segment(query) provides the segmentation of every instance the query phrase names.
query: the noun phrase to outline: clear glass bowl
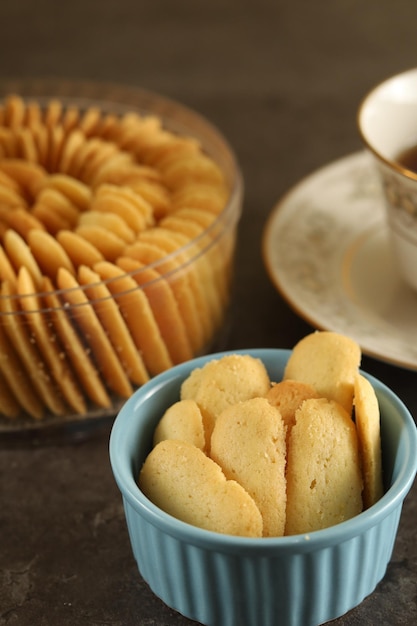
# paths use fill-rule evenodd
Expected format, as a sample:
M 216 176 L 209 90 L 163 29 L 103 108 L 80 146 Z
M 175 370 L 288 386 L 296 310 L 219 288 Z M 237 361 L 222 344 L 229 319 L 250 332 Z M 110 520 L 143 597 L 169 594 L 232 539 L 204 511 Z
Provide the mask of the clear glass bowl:
M 217 129 L 198 114 L 177 103 L 145 91 L 114 85 L 37 80 L 4 84 L 0 90 L 0 192 L 10 205 L 0 211 L 1 238 L 0 261 L 0 431 L 2 438 L 19 433 L 66 432 L 79 434 L 114 416 L 133 391 L 155 375 L 179 363 L 213 350 L 227 326 L 237 228 L 242 206 L 243 182 L 233 151 Z M 132 193 L 140 198 L 138 210 L 146 225 L 135 228 L 137 214 L 132 215 Z M 26 206 L 14 203 L 15 181 Z M 77 213 L 65 207 L 65 199 L 76 205 Z M 84 250 L 85 240 L 100 253 Z M 33 217 L 47 228 L 33 227 Z M 42 175 L 36 170 L 36 162 L 43 168 Z

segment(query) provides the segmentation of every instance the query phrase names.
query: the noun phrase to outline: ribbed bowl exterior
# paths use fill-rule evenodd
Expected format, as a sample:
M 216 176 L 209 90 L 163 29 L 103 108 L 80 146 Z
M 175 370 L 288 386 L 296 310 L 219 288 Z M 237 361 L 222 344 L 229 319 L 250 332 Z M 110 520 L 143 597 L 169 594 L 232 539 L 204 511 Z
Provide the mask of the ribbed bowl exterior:
M 110 454 L 114 475 L 122 494 L 131 545 L 141 575 L 156 595 L 172 608 L 189 618 L 209 626 L 317 626 L 342 615 L 357 605 L 372 592 L 384 575 L 393 550 L 403 502 L 415 477 L 417 462 L 417 437 L 415 425 L 406 408 L 390 390 L 371 377 L 381 406 L 383 459 L 386 493 L 378 503 L 355 518 L 331 528 L 306 535 L 276 538 L 252 539 L 233 537 L 204 531 L 179 521 L 164 513 L 145 498 L 136 485 L 138 472 L 149 448 L 153 430 L 164 406 L 173 402 L 182 381 L 191 369 L 218 355 L 211 355 L 180 366 L 154 379 L 132 397 L 116 419 L 110 442 Z M 282 350 L 242 350 L 263 359 L 273 380 L 279 380 L 289 353 Z
M 169 606 L 186 616 L 208 626 L 311 626 L 315 626 L 342 615 L 357 605 L 372 592 L 383 577 L 392 552 L 400 515 L 400 508 L 396 509 L 379 524 L 359 535 L 335 545 L 289 555 L 272 549 L 269 554 L 254 554 L 250 551 L 238 553 L 217 552 L 186 543 L 164 533 L 138 516 L 133 508 L 125 502 L 126 516 L 134 554 L 141 574 L 155 594 Z

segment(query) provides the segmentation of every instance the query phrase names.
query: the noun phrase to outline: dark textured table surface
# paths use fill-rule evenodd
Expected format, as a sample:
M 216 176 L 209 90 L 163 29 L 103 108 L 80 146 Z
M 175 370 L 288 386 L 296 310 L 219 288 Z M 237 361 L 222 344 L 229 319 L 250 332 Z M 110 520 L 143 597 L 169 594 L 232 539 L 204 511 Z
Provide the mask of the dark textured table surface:
M 182 0 L 166 2 L 159 0 L 73 0 L 61 3 L 50 0 L 2 0 L 0 7 L 0 81 L 30 76 L 108 81 L 143 87 L 176 99 L 206 115 L 224 133 L 236 151 L 245 179 L 245 196 L 237 259 L 235 313 L 226 348 L 267 347 L 290 347 L 312 328 L 298 317 L 271 284 L 262 262 L 261 241 L 264 224 L 276 200 L 301 178 L 318 167 L 361 148 L 354 121 L 358 104 L 366 90 L 384 77 L 417 64 L 415 31 L 417 7 L 413 0 L 346 0 L 284 1 Z M 130 549 L 119 493 L 113 480 L 108 459 L 108 427 L 87 442 L 0 448 L 0 626 L 104 626 L 185 626 L 192 623 L 164 606 L 140 579 Z M 385 577 L 370 598 L 336 622 L 339 626 L 374 625 L 409 625 L 417 623 L 417 485 L 405 501 L 396 546 Z M 364 357 L 363 367 L 393 388 L 417 416 L 417 374 Z

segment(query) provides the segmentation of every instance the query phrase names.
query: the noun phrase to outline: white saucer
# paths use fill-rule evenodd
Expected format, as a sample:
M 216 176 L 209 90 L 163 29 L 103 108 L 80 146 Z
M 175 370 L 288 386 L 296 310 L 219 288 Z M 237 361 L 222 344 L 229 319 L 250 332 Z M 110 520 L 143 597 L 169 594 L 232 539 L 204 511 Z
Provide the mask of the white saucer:
M 263 253 L 265 265 L 273 283 L 298 314 L 316 328 L 335 331 L 348 335 L 357 341 L 365 354 L 410 369 L 417 369 L 417 294 L 402 282 L 393 263 L 386 224 L 382 195 L 370 155 L 364 151 L 340 159 L 316 171 L 296 185 L 276 206 L 269 217 L 263 236 Z

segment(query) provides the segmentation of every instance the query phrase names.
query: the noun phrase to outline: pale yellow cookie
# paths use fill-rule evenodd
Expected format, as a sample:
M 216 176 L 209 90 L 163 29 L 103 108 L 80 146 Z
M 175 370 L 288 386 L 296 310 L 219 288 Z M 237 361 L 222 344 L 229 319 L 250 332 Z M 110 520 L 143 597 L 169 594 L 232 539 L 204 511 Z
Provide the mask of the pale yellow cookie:
M 119 215 L 115 213 L 96 211 L 92 210 L 84 212 L 79 218 L 78 221 L 78 226 L 98 226 L 107 230 L 113 233 L 127 244 L 129 244 L 133 242 L 135 238 L 135 233 Z
M 173 404 L 165 411 L 156 428 L 154 433 L 153 444 L 154 446 L 161 441 L 168 439 L 172 439 L 185 441 L 204 451 L 205 449 L 205 436 L 201 412 L 197 404 L 194 400 L 180 400 Z
M 29 99 L 25 99 L 25 122 L 24 122 L 27 127 L 31 129 L 33 125 L 36 125 L 42 123 L 42 118 L 43 112 L 40 104 L 37 100 Z
M 280 411 L 285 424 L 287 428 L 287 439 L 295 422 L 295 415 L 296 411 L 301 405 L 304 400 L 319 397 L 319 395 L 312 385 L 292 380 L 284 380 L 272 385 L 266 396 L 267 400 Z
M 217 416 L 212 435 L 210 456 L 222 469 L 227 479 L 237 481 L 251 496 L 259 508 L 263 521 L 263 536 L 270 537 L 284 535 L 286 516 L 286 480 L 285 476 L 286 458 L 286 428 L 279 411 L 269 403 L 266 398 L 254 398 L 229 406 Z
M 64 268 L 75 276 L 75 268 L 70 258 L 58 240 L 48 233 L 39 229 L 32 229 L 28 234 L 28 243 L 31 251 L 42 273 L 49 276 L 54 281 L 56 277 L 57 273 L 60 268 Z
M 175 360 L 175 364 L 192 358 L 193 353 L 191 345 L 193 341 L 186 332 L 187 324 L 191 324 L 191 331 L 196 329 L 195 324 L 197 323 L 196 312 L 192 310 L 193 303 L 187 279 L 181 272 L 175 273 L 178 269 L 178 262 L 168 257 L 165 250 L 158 246 L 138 239 L 133 245 L 125 247 L 123 256 L 130 257 L 138 262 L 143 266 L 150 265 L 153 272 L 157 274 L 157 282 L 151 283 L 147 286 L 147 295 L 155 315 L 157 316 L 162 335 L 167 338 L 173 335 L 168 346 L 171 355 Z M 170 302 L 162 306 L 158 306 L 158 299 L 162 293 Z M 137 273 L 137 278 L 142 281 L 142 273 Z
M 78 107 L 74 105 L 67 105 L 65 110 L 62 115 L 62 119 L 61 123 L 66 135 L 70 133 L 74 129 L 77 127 L 80 116 L 80 112 Z
M 99 185 L 96 190 L 91 205 L 91 210 L 114 213 L 118 214 L 129 226 L 135 233 L 139 233 L 152 225 L 154 220 L 153 216 L 152 207 L 137 195 L 133 190 L 128 187 L 120 187 L 107 183 Z
M 155 222 L 154 218 L 153 207 L 144 197 L 137 193 L 127 186 L 118 186 L 119 193 L 119 197 L 124 199 L 132 204 L 137 213 L 143 216 L 145 223 L 146 228 L 153 226 Z
M 175 210 L 172 215 L 178 218 L 186 220 L 196 224 L 201 227 L 203 231 L 208 229 L 213 226 L 216 217 L 211 211 L 198 207 L 182 207 Z
M 45 108 L 43 115 L 43 121 L 45 125 L 48 129 L 54 128 L 60 121 L 61 116 L 63 111 L 63 104 L 61 100 L 57 98 L 52 98 L 54 99 L 49 100 Z
M 362 374 L 358 373 L 355 379 L 354 392 L 355 419 L 359 442 L 359 446 L 361 455 L 364 484 L 363 499 L 365 508 L 369 508 L 381 498 L 383 494 L 381 440 L 380 433 L 380 415 L 378 399 L 371 384 Z
M 86 405 L 82 394 L 70 368 L 66 354 L 61 345 L 47 318 L 48 313 L 41 310 L 41 301 L 39 296 L 36 292 L 32 277 L 26 268 L 22 267 L 19 272 L 17 283 L 17 292 L 21 296 L 20 303 L 26 319 L 37 346 L 44 359 L 52 378 L 70 407 L 77 413 L 82 414 L 86 412 Z
M 182 233 L 163 228 L 159 226 L 147 230 L 140 234 L 140 239 L 163 247 L 168 254 L 175 252 L 178 259 L 188 267 L 187 276 L 194 298 L 204 339 L 204 344 L 206 347 L 213 336 L 214 329 L 222 315 L 217 291 L 212 284 L 210 275 L 204 255 L 199 255 L 198 247 L 190 242 L 188 237 Z M 181 252 L 177 251 L 182 248 Z
M 120 121 L 119 116 L 115 115 L 115 114 L 103 112 L 99 129 L 96 135 L 105 140 L 111 140 L 113 132 L 117 132 L 120 126 Z
M 188 258 L 186 252 L 181 251 L 178 243 L 170 231 L 159 227 L 155 227 L 142 232 L 139 236 L 139 240 L 160 248 L 167 255 L 174 253 L 176 261 L 179 267 L 183 266 L 185 269 L 174 274 L 171 281 L 176 283 L 173 290 L 176 297 L 179 310 L 184 322 L 186 331 L 193 350 L 194 354 L 198 354 L 204 347 L 209 336 L 207 318 L 204 314 L 205 312 L 200 290 L 200 284 L 196 275 L 192 264 L 188 263 Z
M 223 248 L 212 248 L 212 239 L 216 234 L 206 230 L 203 226 L 195 221 L 179 216 L 175 213 L 161 220 L 161 227 L 185 234 L 190 240 L 195 242 L 195 248 L 199 249 L 200 253 L 200 257 L 197 262 L 207 277 L 205 281 L 206 288 L 211 288 L 212 292 L 210 298 L 213 302 L 220 301 L 219 305 L 220 311 L 223 311 L 224 305 L 228 301 L 230 292 L 230 285 L 228 268 L 223 253 Z
M 4 281 L 8 282 L 12 285 L 15 285 L 17 277 L 16 272 L 2 246 L 0 244 L 0 282 Z
M 49 142 L 47 159 L 46 164 L 46 169 L 50 172 L 57 172 L 59 165 L 61 156 L 65 142 L 66 138 L 64 131 L 61 125 L 55 125 L 48 129 Z
M 96 106 L 89 106 L 83 113 L 79 121 L 78 125 L 86 137 L 96 134 L 100 127 L 101 123 L 101 119 L 102 113 L 100 108 Z
M 89 183 L 94 189 L 107 181 L 107 177 L 113 175 L 113 173 L 121 169 L 122 170 L 134 163 L 133 157 L 130 153 L 119 151 L 105 160 L 97 169 Z
M 25 198 L 19 190 L 16 190 L 6 185 L 0 184 L 0 206 L 7 207 L 12 210 L 13 209 L 22 207 L 24 208 L 28 207 Z
M 113 214 L 118 214 L 131 229 L 136 233 L 143 230 L 147 227 L 145 216 L 141 213 L 137 211 L 135 207 L 128 199 L 121 197 L 116 186 L 105 185 L 101 185 L 97 190 L 92 200 L 91 207 L 92 211 L 109 212 Z
M 78 280 L 85 288 L 86 295 L 92 304 L 96 313 L 116 351 L 130 381 L 138 385 L 142 385 L 149 380 L 149 376 L 144 364 L 141 356 L 134 343 L 121 313 L 106 284 L 102 282 L 100 276 L 96 272 L 85 266 L 80 266 L 78 270 Z
M 69 200 L 71 204 L 76 206 L 81 211 L 86 211 L 90 205 L 92 197 L 92 192 L 90 188 L 82 182 L 70 176 L 59 173 L 48 176 L 42 183 L 42 187 L 57 190 Z
M 20 189 L 18 184 L 14 179 L 4 172 L 0 170 L 0 185 L 3 187 L 7 187 L 15 192 L 19 194 L 20 193 Z
M 141 195 L 152 207 L 154 216 L 157 221 L 168 214 L 172 208 L 170 195 L 168 191 L 161 182 L 152 180 L 143 179 L 135 180 L 133 177 L 131 180 L 127 179 L 124 182 L 125 185 L 130 187 L 134 192 Z
M 0 126 L 0 152 L 2 159 L 14 159 L 19 160 L 19 146 L 17 138 L 15 132 L 9 128 L 3 127 Z
M 75 205 L 60 191 L 51 187 L 47 186 L 40 191 L 32 208 L 32 213 L 39 218 L 38 212 L 45 207 L 51 211 L 55 215 L 60 218 L 63 224 L 67 224 L 67 228 L 73 228 L 77 224 L 80 212 L 77 206 Z
M 286 535 L 304 534 L 340 523 L 353 517 L 362 511 L 362 481 L 358 443 L 356 429 L 350 415 L 335 401 L 324 398 L 305 400 L 296 413 L 296 422 L 291 431 L 289 439 L 287 462 L 287 506 Z
M 182 186 L 171 194 L 173 211 L 186 207 L 200 208 L 211 212 L 218 215 L 225 207 L 229 195 L 229 191 L 224 185 L 200 184 L 194 182 L 190 182 Z
M 221 468 L 198 448 L 188 443 L 174 440 L 165 440 L 157 445 L 149 454 L 141 470 L 139 477 L 139 487 L 154 504 L 169 514 L 185 522 L 210 531 L 239 536 L 262 537 L 262 519 L 256 504 L 243 487 L 233 480 L 226 480 Z
M 30 129 L 32 134 L 33 140 L 35 144 L 37 152 L 37 163 L 44 168 L 46 168 L 48 164 L 47 162 L 48 158 L 49 146 L 49 135 L 48 131 L 45 126 L 41 123 L 34 122 Z M 33 188 L 33 195 L 35 198 L 36 192 L 36 183 Z M 42 184 L 41 180 L 36 182 Z
M 63 415 L 66 410 L 65 404 L 60 393 L 56 387 L 48 367 L 40 353 L 33 339 L 30 329 L 21 323 L 18 314 L 21 310 L 19 306 L 18 299 L 14 297 L 15 292 L 8 283 L 3 283 L 1 289 L 0 307 L 4 315 L 3 320 L 3 326 L 31 381 L 34 389 L 41 400 L 54 415 Z
M 71 223 L 61 215 L 56 212 L 54 208 L 42 202 L 38 202 L 34 205 L 32 213 L 36 219 L 42 223 L 47 231 L 55 236 L 62 230 L 71 229 Z
M 11 94 L 6 97 L 4 105 L 4 124 L 15 130 L 19 127 L 24 123 L 25 113 L 25 104 L 23 99 L 19 95 L 15 94 Z
M 3 327 L 4 323 L 0 328 L 0 367 L 5 383 L 13 396 L 17 399 L 24 412 L 29 416 L 35 419 L 41 419 L 44 415 L 44 405 L 34 388 L 32 382 L 5 331 Z
M 23 160 L 27 162 L 31 162 L 38 163 L 39 157 L 37 147 L 32 133 L 27 127 L 22 127 L 15 131 L 18 144 L 19 157 Z
M 106 260 L 100 251 L 91 243 L 76 233 L 68 230 L 62 230 L 56 234 L 56 240 L 60 243 L 73 263 L 74 267 L 78 267 L 81 265 L 85 265 L 91 267 L 96 263 Z
M 321 396 L 333 399 L 341 404 L 350 415 L 352 411 L 353 405 L 354 381 L 361 361 L 361 351 L 359 345 L 350 338 L 335 332 L 325 331 L 316 331 L 306 336 L 297 343 L 293 349 L 284 372 L 284 379 L 296 380 L 312 385 Z
M 102 226 L 91 224 L 82 224 L 76 227 L 75 231 L 78 235 L 86 240 L 91 244 L 109 261 L 115 261 L 124 251 L 126 244 L 122 238 L 113 232 Z
M 223 184 L 223 175 L 220 169 L 212 159 L 199 152 L 189 154 L 175 154 L 175 157 L 158 165 L 161 171 L 165 182 L 170 189 L 177 189 L 191 181 L 195 181 L 201 183 Z
M 12 211 L 10 211 L 7 220 L 8 226 L 19 234 L 23 239 L 27 241 L 29 232 L 34 229 L 45 230 L 44 225 L 31 213 L 24 209 L 17 208 Z
M 94 364 L 91 359 L 91 351 L 84 345 L 76 331 L 71 319 L 54 290 L 52 283 L 48 277 L 44 277 L 41 292 L 42 301 L 49 309 L 49 317 L 58 336 L 68 358 L 78 378 L 83 389 L 92 402 L 102 408 L 109 408 L 111 404 L 110 398 Z
M 66 136 L 63 144 L 57 171 L 62 174 L 72 175 L 72 167 L 76 167 L 77 159 L 77 154 L 86 141 L 85 137 L 79 129 L 75 128 Z
M 148 300 L 146 296 L 133 278 L 125 274 L 124 270 L 109 262 L 101 262 L 94 265 L 93 269 L 100 275 L 101 279 L 106 281 L 107 286 L 115 299 L 121 311 L 136 345 L 142 356 L 147 370 L 151 375 L 155 375 L 170 368 L 173 364 L 156 322 Z
M 80 329 L 84 339 L 91 349 L 98 367 L 109 388 L 122 397 L 128 398 L 133 390 L 114 349 L 85 293 L 74 276 L 64 268 L 60 268 L 57 275 L 57 285 L 62 291 L 62 298 L 74 308 L 72 314 L 74 321 Z
M 169 171 L 171 165 L 180 159 L 189 157 L 192 160 L 198 156 L 201 146 L 198 140 L 190 137 L 181 137 L 173 134 L 166 130 L 160 129 L 158 133 L 149 133 L 147 138 L 149 142 L 141 147 L 141 160 L 155 167 L 161 172 L 164 178 L 165 171 Z M 137 137 L 138 140 L 143 142 L 144 136 Z M 134 149 L 137 150 L 137 142 Z
M 16 181 L 29 199 L 33 199 L 35 197 L 36 191 L 47 174 L 45 170 L 41 165 L 34 163 L 26 162 L 20 159 L 2 159 L 0 162 L 0 171 L 5 173 Z
M 170 236 L 169 232 L 158 228 L 142 232 L 134 244 L 125 248 L 124 255 L 129 256 L 145 265 L 151 265 L 160 276 L 166 281 L 173 293 L 181 316 L 188 331 L 189 341 L 194 344 L 195 351 L 202 347 L 203 341 L 201 335 L 199 313 L 191 286 L 192 277 L 191 276 L 193 269 L 187 266 L 187 257 L 179 251 L 176 243 Z M 187 268 L 182 271 L 182 267 Z
M 192 358 L 193 354 L 183 320 L 181 316 L 172 290 L 169 283 L 154 269 L 128 257 L 122 257 L 117 260 L 117 265 L 131 276 L 144 292 L 152 309 L 153 314 L 173 363 L 177 364 Z
M 182 384 L 180 394 L 181 399 L 193 399 L 198 404 L 203 416 L 207 446 L 210 441 L 212 432 L 218 415 L 229 406 L 256 397 L 265 397 L 270 387 L 270 380 L 266 369 L 262 361 L 249 355 L 239 354 L 233 354 L 209 361 L 203 367 L 194 369 Z
M 39 289 L 42 281 L 42 273 L 28 245 L 18 233 L 11 229 L 9 229 L 5 234 L 3 238 L 4 249 L 16 273 L 19 271 L 20 267 L 26 267 L 30 273 L 33 279 L 37 289 Z
M 106 163 L 109 158 L 118 154 L 118 150 L 117 146 L 111 143 L 108 143 L 99 138 L 91 138 L 85 142 L 78 155 L 77 168 L 72 167 L 72 176 L 76 176 L 81 179 L 84 183 L 90 186 L 92 183 L 102 165 Z

